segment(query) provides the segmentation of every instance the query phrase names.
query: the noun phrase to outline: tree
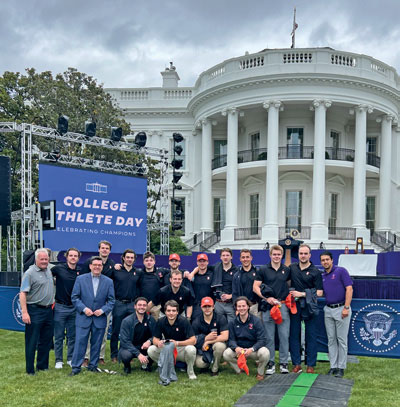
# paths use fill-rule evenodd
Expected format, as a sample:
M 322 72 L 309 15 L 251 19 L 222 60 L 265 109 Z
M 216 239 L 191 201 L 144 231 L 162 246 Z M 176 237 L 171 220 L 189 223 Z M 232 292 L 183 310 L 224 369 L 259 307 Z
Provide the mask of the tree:
M 90 120 L 95 121 L 97 126 L 96 136 L 108 138 L 111 126 L 122 127 L 124 135 L 132 133 L 128 122 L 124 120 L 123 113 L 104 89 L 94 78 L 71 68 L 61 74 L 54 75 L 49 71 L 38 73 L 32 68 L 26 70 L 26 75 L 6 71 L 0 79 L 0 121 L 12 121 L 30 123 L 46 127 L 57 128 L 58 119 L 61 114 L 69 117 L 69 131 L 83 133 L 85 121 Z M 78 155 L 82 157 L 130 164 L 145 162 L 149 168 L 148 181 L 151 186 L 158 185 L 159 171 L 156 167 L 156 161 L 137 154 L 116 150 L 104 149 L 94 146 L 82 146 L 78 144 L 46 139 L 34 136 L 33 143 L 42 151 L 48 151 L 59 150 L 61 154 Z M 20 209 L 20 139 L 19 134 L 9 134 L 1 135 L 4 146 L 4 154 L 10 156 L 12 161 L 12 210 Z M 153 188 L 149 188 L 149 205 L 153 200 Z M 37 190 L 37 173 L 33 177 L 33 187 Z

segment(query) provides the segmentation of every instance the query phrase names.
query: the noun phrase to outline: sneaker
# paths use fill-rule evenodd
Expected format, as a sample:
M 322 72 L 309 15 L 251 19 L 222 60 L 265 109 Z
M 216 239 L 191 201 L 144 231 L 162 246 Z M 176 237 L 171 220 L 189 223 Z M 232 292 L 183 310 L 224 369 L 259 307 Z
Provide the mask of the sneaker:
M 283 374 L 287 374 L 289 373 L 288 364 L 286 363 L 281 363 L 280 366 L 280 373 Z
M 59 361 L 60 362 L 56 362 L 55 367 L 55 369 L 62 369 L 63 367 L 63 362 Z
M 191 380 L 196 380 L 197 378 L 197 376 L 193 373 L 189 374 L 188 373 L 188 378 Z
M 275 364 L 272 362 L 268 362 L 266 371 L 266 375 L 271 375 L 275 373 Z
M 337 369 L 337 374 L 336 372 L 335 377 L 342 378 L 344 377 L 344 369 Z
M 72 360 L 68 360 L 70 361 L 67 361 L 67 363 L 71 368 L 72 366 Z
M 294 373 L 300 373 L 302 372 L 302 368 L 301 365 L 294 365 L 292 371 Z
M 338 370 L 337 368 L 332 368 L 328 371 L 327 375 L 334 376 L 337 374 Z

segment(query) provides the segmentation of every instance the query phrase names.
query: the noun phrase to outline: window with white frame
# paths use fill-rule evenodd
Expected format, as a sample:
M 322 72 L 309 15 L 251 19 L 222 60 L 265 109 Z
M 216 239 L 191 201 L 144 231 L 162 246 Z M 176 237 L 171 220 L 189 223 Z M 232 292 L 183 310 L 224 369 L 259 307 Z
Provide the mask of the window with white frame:
M 302 158 L 303 156 L 303 137 L 304 129 L 302 128 L 287 128 L 287 158 Z
M 296 229 L 301 231 L 302 219 L 302 191 L 286 191 L 286 216 L 285 223 L 286 233 L 289 233 L 291 229 Z
M 259 218 L 259 194 L 251 194 L 250 197 L 250 235 L 254 235 L 258 234 Z
M 366 199 L 366 228 L 370 230 L 371 234 L 374 232 L 375 228 L 376 205 L 376 197 L 374 196 L 367 196 Z
M 261 133 L 257 132 L 250 135 L 250 147 L 253 161 L 258 159 L 259 154 L 260 142 L 260 134 Z
M 214 198 L 213 202 L 214 204 L 214 212 L 213 217 L 214 231 L 219 237 L 220 235 L 220 231 L 224 229 L 226 222 L 226 199 L 224 198 Z
M 329 234 L 336 234 L 337 221 L 338 203 L 338 194 L 336 193 L 330 193 L 329 196 L 329 213 L 328 226 Z

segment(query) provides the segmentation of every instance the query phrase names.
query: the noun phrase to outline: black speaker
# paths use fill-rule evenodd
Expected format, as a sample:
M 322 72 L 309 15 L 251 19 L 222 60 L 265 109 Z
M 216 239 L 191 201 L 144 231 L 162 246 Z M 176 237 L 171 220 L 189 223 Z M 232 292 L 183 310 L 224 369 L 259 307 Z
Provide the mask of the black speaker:
M 6 226 L 11 224 L 11 185 L 10 162 L 10 158 L 5 156 L 0 156 L 0 226 Z

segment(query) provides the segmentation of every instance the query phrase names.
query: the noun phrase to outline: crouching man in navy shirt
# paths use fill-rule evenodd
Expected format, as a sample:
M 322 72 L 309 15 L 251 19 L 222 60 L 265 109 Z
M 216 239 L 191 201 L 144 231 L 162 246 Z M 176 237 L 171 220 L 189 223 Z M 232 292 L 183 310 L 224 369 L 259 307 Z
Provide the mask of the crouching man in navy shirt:
M 127 375 L 131 373 L 131 367 L 130 363 L 132 359 L 136 357 L 142 365 L 142 369 L 149 371 L 151 370 L 150 365 L 151 359 L 149 360 L 147 353 L 148 348 L 151 346 L 153 334 L 156 322 L 152 316 L 148 316 L 146 313 L 148 302 L 146 298 L 142 297 L 138 297 L 135 301 L 134 306 L 135 312 L 123 319 L 120 331 L 120 347 L 118 355 L 120 361 L 122 361 L 124 365 L 124 371 Z
M 201 301 L 201 307 L 202 313 L 199 317 L 195 319 L 192 325 L 196 338 L 196 346 L 197 350 L 196 363 L 196 367 L 203 369 L 208 367 L 211 363 L 211 376 L 217 376 L 218 374 L 219 366 L 223 353 L 227 347 L 225 342 L 227 342 L 229 335 L 228 324 L 225 317 L 214 312 L 214 300 L 210 297 L 204 297 Z
M 238 314 L 236 318 L 229 323 L 229 340 L 228 347 L 223 354 L 224 359 L 228 362 L 237 374 L 242 373 L 237 364 L 237 359 L 241 354 L 245 355 L 246 359 L 250 358 L 258 361 L 257 374 L 257 380 L 263 380 L 266 366 L 270 357 L 270 353 L 266 346 L 266 341 L 264 328 L 261 320 L 257 317 L 249 313 L 251 303 L 245 296 L 238 296 L 235 301 L 235 307 Z

